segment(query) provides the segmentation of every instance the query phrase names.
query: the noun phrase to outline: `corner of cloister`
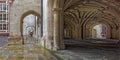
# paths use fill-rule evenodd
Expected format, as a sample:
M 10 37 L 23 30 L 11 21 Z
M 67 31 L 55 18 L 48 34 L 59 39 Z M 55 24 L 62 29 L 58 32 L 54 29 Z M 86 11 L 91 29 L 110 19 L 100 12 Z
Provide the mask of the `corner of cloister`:
M 55 60 L 59 60 L 53 55 L 59 55 L 63 58 L 65 57 L 71 60 L 75 59 L 76 60 L 78 58 L 82 60 L 89 60 L 93 58 L 95 58 L 92 60 L 96 60 L 100 59 L 103 60 L 108 59 L 115 60 L 116 57 L 116 53 L 114 51 L 120 52 L 120 41 L 120 1 L 118 0 L 0 0 L 0 46 L 1 48 L 0 54 L 0 59 L 4 60 L 4 57 L 9 60 L 15 60 L 19 58 L 17 57 L 21 57 L 20 60 L 23 60 L 32 58 L 32 60 L 40 60 L 42 55 L 42 60 L 51 60 L 51 59 Z M 110 53 L 114 53 L 115 54 L 111 57 Z M 112 51 L 108 51 L 107 48 L 111 50 Z M 97 58 L 98 55 L 101 57 Z M 99 49 L 103 50 L 105 51 L 99 51 L 101 50 Z M 54 52 L 56 53 L 50 53 L 52 52 L 50 51 Z M 6 56 L 2 57 L 1 56 L 5 55 Z M 118 60 L 120 60 L 120 58 L 118 57 Z M 97 55 L 96 53 L 100 53 Z M 120 54 L 117 55 L 118 56 L 120 56 Z M 90 59 L 88 58 L 86 57 L 90 57 Z M 1 52 L 2 50 L 3 51 L 5 52 Z M 7 52 L 8 50 L 8 53 L 4 53 Z M 15 56 L 16 53 L 16 58 Z

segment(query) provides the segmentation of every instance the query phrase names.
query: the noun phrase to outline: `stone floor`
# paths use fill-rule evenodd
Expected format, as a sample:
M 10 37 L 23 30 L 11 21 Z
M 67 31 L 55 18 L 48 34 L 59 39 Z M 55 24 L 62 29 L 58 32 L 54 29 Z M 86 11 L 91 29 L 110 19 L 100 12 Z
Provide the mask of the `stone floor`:
M 108 40 L 104 40 L 98 39 L 99 40 L 93 39 L 95 40 L 91 39 L 81 40 L 77 40 L 67 39 L 69 40 L 65 40 L 65 44 L 67 44 L 66 49 L 64 50 L 60 50 L 58 53 L 60 56 L 67 60 L 120 60 L 120 47 L 116 47 L 119 41 L 117 40 L 110 40 L 106 39 Z M 92 43 L 93 40 L 94 43 Z M 101 41 L 99 42 L 96 41 Z
M 80 46 L 82 47 L 67 47 L 67 49 L 65 50 L 60 50 L 58 53 L 67 60 L 120 60 L 120 49 L 116 48 L 103 48 L 99 47 L 101 48 L 89 47 L 84 47 Z
M 7 38 L 5 37 L 4 39 L 3 36 L 1 40 L 0 38 L 0 41 L 1 45 L 0 46 L 3 46 L 0 49 L 0 60 L 57 60 L 50 52 L 39 45 L 37 40 L 31 37 L 27 38 L 25 38 L 24 43 L 24 45 L 18 44 L 6 44 L 10 42 L 7 42 Z M 66 46 L 68 47 L 64 50 L 60 50 L 56 52 L 57 55 L 61 57 L 65 60 L 120 60 L 120 48 L 110 47 L 102 47 L 86 46 L 80 45 L 82 46 Z M 6 41 L 3 41 L 4 40 Z
M 4 45 L 1 49 L 0 47 L 0 60 L 55 60 L 57 59 L 46 50 L 40 46 L 37 42 L 38 41 L 33 39 L 33 38 L 29 38 L 25 40 L 25 44 L 24 45 L 18 44 L 9 44 L 5 46 Z
M 0 36 L 0 47 L 7 45 L 8 41 L 8 38 L 5 36 Z

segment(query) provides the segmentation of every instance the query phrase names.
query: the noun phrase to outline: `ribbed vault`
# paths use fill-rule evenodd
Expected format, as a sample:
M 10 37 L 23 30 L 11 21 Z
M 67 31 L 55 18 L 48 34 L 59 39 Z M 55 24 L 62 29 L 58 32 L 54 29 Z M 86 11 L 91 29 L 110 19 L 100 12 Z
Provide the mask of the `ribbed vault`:
M 111 0 L 113 1 L 109 0 L 64 0 L 64 8 L 63 6 L 64 14 L 64 32 L 65 30 L 68 31 L 63 34 L 68 36 L 66 38 L 78 39 L 82 39 L 86 38 L 91 34 L 86 32 L 90 31 L 86 29 L 90 28 L 88 29 L 90 29 L 97 24 L 101 24 L 99 23 L 105 24 L 108 28 L 109 29 L 108 34 L 108 38 L 113 38 L 118 39 L 117 35 L 116 33 L 118 32 L 119 22 L 120 21 L 119 16 L 120 10 L 119 8 L 120 4 L 118 0 Z

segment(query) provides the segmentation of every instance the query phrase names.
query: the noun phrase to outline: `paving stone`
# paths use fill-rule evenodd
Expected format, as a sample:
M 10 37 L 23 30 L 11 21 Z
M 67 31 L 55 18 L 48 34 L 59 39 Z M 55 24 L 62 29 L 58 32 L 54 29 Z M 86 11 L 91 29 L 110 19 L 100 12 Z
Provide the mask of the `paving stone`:
M 44 49 L 39 45 L 37 44 L 39 43 L 35 42 L 37 40 L 32 40 L 35 38 L 33 38 L 30 40 L 31 39 L 27 40 L 31 43 L 27 43 L 23 45 L 19 44 L 9 44 L 4 47 L 0 48 L 0 60 L 51 60 L 51 56 L 53 59 L 57 59 L 52 55 L 51 55 L 48 51 Z
M 60 49 L 59 54 L 63 55 L 61 56 L 67 58 L 67 60 L 120 60 L 120 56 L 119 52 L 120 54 L 120 49 L 118 48 L 119 49 L 113 48 L 108 48 L 100 49 L 102 48 L 98 49 L 94 48 L 90 48 L 86 47 L 88 48 L 84 47 L 86 48 L 80 47 L 67 47 L 69 48 L 65 50 L 61 50 Z M 109 49 L 113 49 L 111 50 L 109 52 Z

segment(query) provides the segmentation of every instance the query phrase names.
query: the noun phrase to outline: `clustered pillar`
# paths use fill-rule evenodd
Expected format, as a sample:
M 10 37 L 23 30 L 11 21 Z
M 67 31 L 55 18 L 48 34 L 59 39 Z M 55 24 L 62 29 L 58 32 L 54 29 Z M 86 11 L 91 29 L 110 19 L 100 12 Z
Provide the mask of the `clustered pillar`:
M 55 1 L 51 0 L 44 0 L 43 5 L 44 5 L 43 12 L 44 12 L 43 19 L 43 28 L 44 26 L 43 30 L 44 28 L 43 33 L 43 38 L 46 38 L 42 40 L 44 43 L 44 47 L 49 48 L 47 49 L 55 50 L 55 51 L 59 49 L 61 49 L 61 45 L 60 41 L 61 43 L 60 38 L 61 38 L 60 35 L 60 14 L 62 13 L 59 13 L 63 10 L 60 8 L 59 7 L 59 0 L 53 0 Z
M 60 13 L 62 9 L 60 8 L 59 7 L 59 0 L 55 0 L 54 2 L 53 11 L 54 23 L 54 48 L 52 49 L 56 50 L 60 49 Z

